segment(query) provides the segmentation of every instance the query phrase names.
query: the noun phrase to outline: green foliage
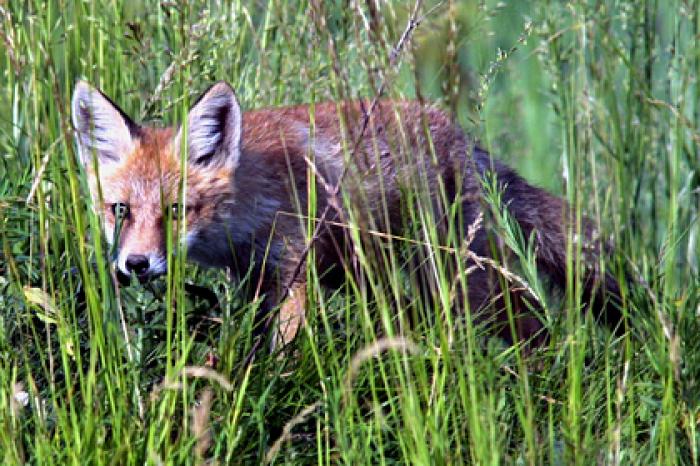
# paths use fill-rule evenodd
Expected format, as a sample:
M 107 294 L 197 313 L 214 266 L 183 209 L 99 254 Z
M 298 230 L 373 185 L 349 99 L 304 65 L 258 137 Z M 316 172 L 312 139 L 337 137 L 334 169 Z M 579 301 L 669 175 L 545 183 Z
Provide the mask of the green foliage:
M 3 464 L 109 464 L 260 463 L 267 457 L 276 463 L 415 464 L 592 464 L 699 464 L 700 375 L 698 250 L 700 191 L 700 15 L 697 0 L 637 1 L 421 2 L 415 15 L 413 2 L 270 1 L 29 1 L 0 2 L 0 317 L 0 459 Z M 448 250 L 459 250 L 465 233 L 453 228 L 448 248 L 438 247 L 435 223 L 418 200 L 406 213 L 409 232 L 372 249 L 357 239 L 355 251 L 367 283 L 346 282 L 340 290 L 330 293 L 319 286 L 320 270 L 308 270 L 308 325 L 284 353 L 258 351 L 253 366 L 243 365 L 253 346 L 253 318 L 258 305 L 241 299 L 240 287 L 219 271 L 201 271 L 177 262 L 166 279 L 144 287 L 115 287 L 98 219 L 92 212 L 73 146 L 69 110 L 72 87 L 79 77 L 94 83 L 137 119 L 169 124 L 180 122 L 194 99 L 216 79 L 232 83 L 244 109 L 361 97 L 424 98 L 451 109 L 464 127 L 529 180 L 567 197 L 578 219 L 589 217 L 614 250 L 599 265 L 622 280 L 625 316 L 624 336 L 617 337 L 581 312 L 574 240 L 569 288 L 561 296 L 551 295 L 536 273 L 530 244 L 497 205 L 498 190 L 487 189 L 491 223 L 523 261 L 513 272 L 543 298 L 549 341 L 544 347 L 506 346 L 475 320 L 452 313 L 448 267 L 458 267 L 468 285 L 468 274 Z M 432 250 L 437 288 L 431 303 L 423 302 L 407 270 L 417 242 Z

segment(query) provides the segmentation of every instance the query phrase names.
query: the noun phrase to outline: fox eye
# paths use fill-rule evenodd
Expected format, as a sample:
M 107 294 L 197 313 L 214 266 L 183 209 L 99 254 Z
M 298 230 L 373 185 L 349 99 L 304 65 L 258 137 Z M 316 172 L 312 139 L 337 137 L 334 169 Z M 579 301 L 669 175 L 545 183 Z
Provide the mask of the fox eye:
M 177 220 L 181 210 L 181 208 L 180 204 L 176 203 L 172 203 L 170 206 L 171 215 L 173 219 Z
M 117 220 L 122 220 L 128 217 L 129 213 L 129 208 L 128 204 L 119 202 L 111 205 L 111 209 L 114 216 Z

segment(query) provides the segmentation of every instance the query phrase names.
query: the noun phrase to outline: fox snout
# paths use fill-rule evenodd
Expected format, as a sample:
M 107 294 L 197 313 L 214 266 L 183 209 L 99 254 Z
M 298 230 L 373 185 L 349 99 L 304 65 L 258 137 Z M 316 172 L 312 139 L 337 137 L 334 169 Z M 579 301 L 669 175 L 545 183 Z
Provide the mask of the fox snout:
M 160 206 L 148 204 L 128 204 L 124 203 L 120 209 L 107 209 L 111 212 L 105 218 L 105 230 L 115 232 L 106 236 L 108 240 L 115 248 L 114 261 L 118 272 L 128 278 L 133 274 L 142 282 L 150 280 L 167 272 L 166 225 L 173 223 L 173 237 L 178 238 L 179 232 L 173 220 L 160 211 Z
M 125 264 L 128 271 L 135 274 L 140 275 L 147 273 L 150 267 L 150 262 L 147 256 L 140 254 L 128 255 Z
M 143 253 L 126 253 L 120 253 L 115 262 L 118 278 L 121 283 L 128 283 L 132 274 L 136 276 L 140 282 L 145 282 L 162 275 L 167 272 L 167 260 L 164 255 L 157 252 Z
M 178 238 L 179 232 L 174 220 L 160 211 L 160 206 L 149 203 L 121 203 L 119 209 L 107 208 L 104 226 L 107 233 L 107 240 L 116 249 L 113 258 L 118 273 L 128 278 L 133 274 L 142 282 L 150 280 L 167 272 L 166 228 L 172 227 L 173 238 Z

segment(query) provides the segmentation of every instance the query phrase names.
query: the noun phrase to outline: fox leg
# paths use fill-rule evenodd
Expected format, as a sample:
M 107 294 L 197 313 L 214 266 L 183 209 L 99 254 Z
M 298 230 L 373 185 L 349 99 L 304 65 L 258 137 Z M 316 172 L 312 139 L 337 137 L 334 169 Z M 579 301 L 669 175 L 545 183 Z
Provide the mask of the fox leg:
M 303 281 L 293 284 L 290 288 L 287 296 L 282 302 L 279 309 L 274 328 L 274 332 L 271 345 L 273 350 L 277 348 L 282 348 L 289 344 L 296 336 L 305 321 L 306 297 L 306 285 Z

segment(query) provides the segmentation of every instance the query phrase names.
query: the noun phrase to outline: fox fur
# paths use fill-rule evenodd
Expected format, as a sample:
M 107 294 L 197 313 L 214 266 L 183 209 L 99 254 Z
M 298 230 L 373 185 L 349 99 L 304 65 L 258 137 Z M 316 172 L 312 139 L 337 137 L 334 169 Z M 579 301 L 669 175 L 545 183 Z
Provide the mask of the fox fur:
M 166 228 L 173 228 L 178 238 L 184 239 L 188 259 L 209 267 L 224 267 L 240 274 L 250 273 L 257 293 L 263 297 L 263 314 L 282 304 L 281 316 L 291 322 L 282 340 L 290 340 L 304 317 L 304 261 L 309 235 L 303 215 L 319 217 L 325 212 L 327 222 L 313 243 L 314 256 L 322 276 L 330 285 L 348 270 L 353 246 L 343 225 L 350 214 L 363 231 L 376 231 L 398 236 L 407 228 L 406 206 L 427 201 L 439 226 L 456 204 L 464 235 L 484 210 L 482 177 L 493 174 L 502 193 L 502 203 L 521 228 L 525 238 L 534 238 L 538 268 L 563 288 L 566 278 L 566 251 L 569 209 L 563 200 L 525 182 L 515 172 L 480 148 L 440 109 L 415 102 L 382 100 L 322 103 L 242 112 L 233 90 L 225 81 L 212 85 L 191 108 L 186 124 L 178 128 L 161 128 L 138 124 L 102 93 L 85 82 L 78 82 L 73 95 L 72 114 L 80 159 L 87 173 L 94 207 L 102 216 L 107 240 L 116 245 L 116 268 L 124 275 L 136 274 L 143 281 L 167 271 Z M 614 325 L 620 318 L 619 310 L 605 303 L 619 294 L 614 278 L 598 272 L 594 259 L 584 265 L 584 297 Z M 464 292 L 470 309 L 502 306 L 505 292 L 490 272 L 476 267 Z M 493 241 L 483 225 L 475 233 L 468 248 L 478 256 L 493 257 Z M 528 338 L 541 328 L 535 320 L 524 317 L 518 324 L 518 338 Z M 312 178 L 316 183 L 315 206 L 310 205 L 307 195 Z M 584 225 L 584 241 L 593 244 L 591 227 Z M 186 184 L 184 201 L 177 196 L 181 180 Z M 184 232 L 176 219 L 184 215 Z M 181 162 L 181 153 L 186 153 L 186 167 Z

